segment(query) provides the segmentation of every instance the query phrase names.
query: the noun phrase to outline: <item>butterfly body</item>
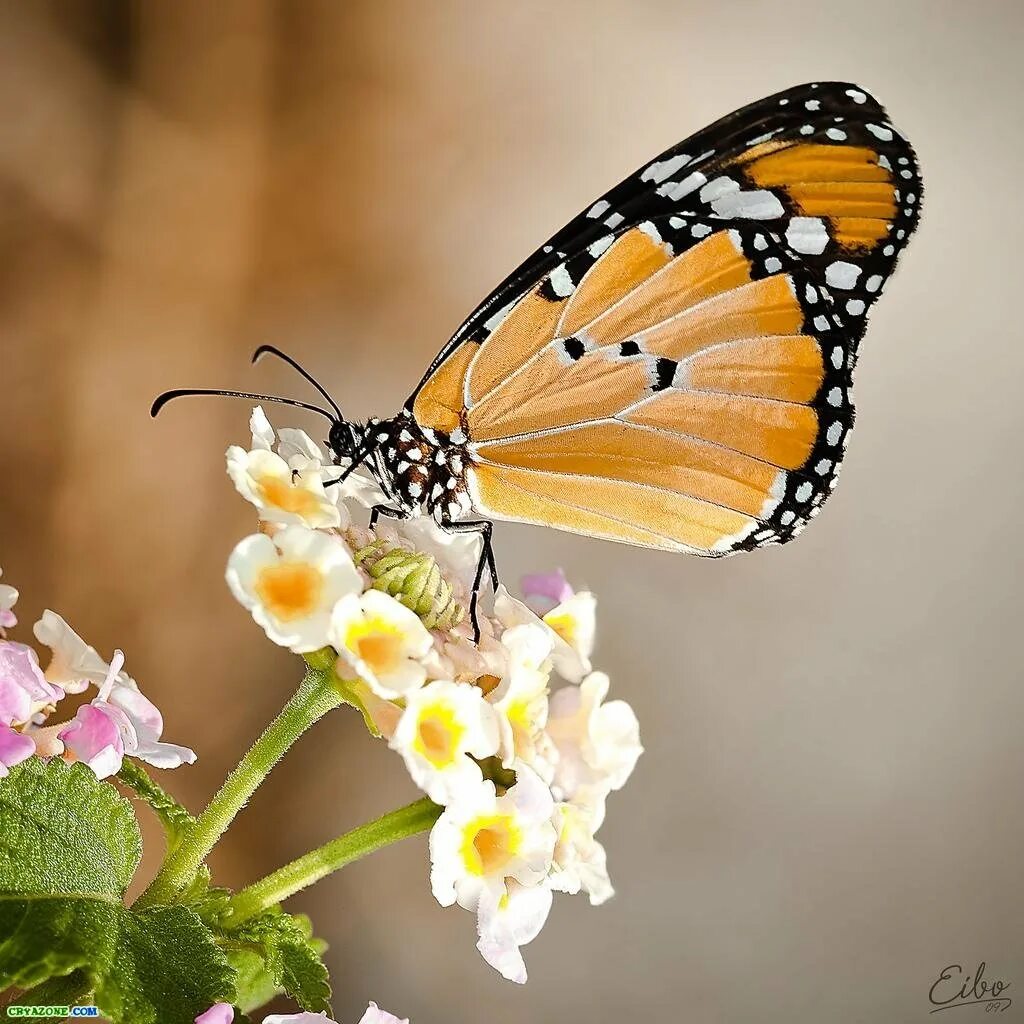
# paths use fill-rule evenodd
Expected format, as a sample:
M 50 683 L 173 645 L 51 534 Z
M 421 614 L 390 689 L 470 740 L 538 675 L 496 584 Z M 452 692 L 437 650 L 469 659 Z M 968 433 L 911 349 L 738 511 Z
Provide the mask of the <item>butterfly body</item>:
M 395 512 L 407 517 L 428 514 L 440 523 L 454 522 L 472 511 L 465 472 L 472 458 L 466 448 L 464 432 L 448 433 L 422 427 L 409 412 L 403 411 L 391 419 L 370 419 L 356 434 L 360 443 L 371 451 L 363 463 L 371 472 Z M 352 460 L 351 449 L 333 449 L 336 458 Z

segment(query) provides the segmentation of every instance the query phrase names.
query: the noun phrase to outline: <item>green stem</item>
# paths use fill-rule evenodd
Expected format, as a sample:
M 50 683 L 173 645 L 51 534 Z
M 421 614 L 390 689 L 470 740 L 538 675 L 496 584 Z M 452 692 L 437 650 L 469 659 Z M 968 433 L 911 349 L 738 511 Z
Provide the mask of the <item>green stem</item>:
M 275 765 L 299 737 L 325 714 L 342 703 L 344 698 L 333 670 L 313 654 L 307 657 L 310 667 L 299 689 L 245 755 L 203 812 L 169 855 L 153 882 L 137 901 L 137 908 L 163 903 L 173 899 L 191 880 L 219 839 Z
M 228 927 L 232 927 L 278 903 L 332 873 L 385 846 L 429 829 L 444 809 L 424 798 L 407 806 L 388 813 L 375 820 L 360 826 L 311 851 L 237 893 L 230 901 L 231 915 L 227 922 Z

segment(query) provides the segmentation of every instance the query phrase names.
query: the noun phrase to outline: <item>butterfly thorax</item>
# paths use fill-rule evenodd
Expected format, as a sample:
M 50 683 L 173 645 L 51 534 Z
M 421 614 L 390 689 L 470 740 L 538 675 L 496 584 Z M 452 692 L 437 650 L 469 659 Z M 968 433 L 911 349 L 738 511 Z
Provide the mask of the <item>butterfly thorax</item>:
M 466 438 L 461 432 L 445 433 L 420 426 L 409 412 L 405 411 L 388 420 L 370 419 L 360 432 L 362 436 L 373 441 L 375 448 L 366 463 L 388 499 L 413 516 L 426 512 L 440 522 L 455 521 L 472 509 L 464 471 L 470 459 L 465 446 Z

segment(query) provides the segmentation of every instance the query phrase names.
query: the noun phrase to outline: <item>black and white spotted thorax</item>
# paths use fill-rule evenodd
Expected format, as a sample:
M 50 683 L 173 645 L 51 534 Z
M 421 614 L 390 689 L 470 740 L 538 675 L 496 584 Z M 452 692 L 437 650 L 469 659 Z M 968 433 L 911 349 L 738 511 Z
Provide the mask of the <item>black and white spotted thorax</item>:
M 389 500 L 412 515 L 429 514 L 439 523 L 457 521 L 472 510 L 465 473 L 472 459 L 466 447 L 467 437 L 463 431 L 457 430 L 449 434 L 421 427 L 409 413 L 403 411 L 390 420 L 371 419 L 357 432 L 367 441 L 373 440 L 373 451 L 365 462 Z

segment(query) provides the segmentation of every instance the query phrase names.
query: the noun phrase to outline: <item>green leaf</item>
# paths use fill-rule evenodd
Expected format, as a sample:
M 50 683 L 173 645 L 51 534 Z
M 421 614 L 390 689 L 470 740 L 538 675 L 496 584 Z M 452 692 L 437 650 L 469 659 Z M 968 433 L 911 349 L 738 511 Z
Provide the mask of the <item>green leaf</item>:
M 136 796 L 147 804 L 159 819 L 165 831 L 168 853 L 175 848 L 186 831 L 194 825 L 195 819 L 187 809 L 172 797 L 156 783 L 139 763 L 125 758 L 117 777 L 122 783 L 134 792 Z
M 275 997 L 283 992 L 283 987 L 276 983 L 268 968 L 261 952 L 248 947 L 233 947 L 229 945 L 223 948 L 227 958 L 236 973 L 236 986 L 235 1005 L 239 1007 L 243 1013 L 250 1013 L 262 1007 Z
M 130 804 L 110 785 L 99 781 L 91 770 L 82 764 L 69 765 L 57 757 L 47 763 L 32 757 L 11 771 L 8 777 L 0 781 L 0 891 L 93 894 L 119 903 L 138 865 L 142 850 L 141 834 Z
M 110 784 L 99 781 L 87 767 L 53 758 L 48 764 L 32 757 L 0 781 L 0 989 L 10 986 L 26 988 L 75 972 L 80 997 L 93 990 L 96 1003 L 115 1024 L 189 1024 L 214 1002 L 234 996 L 234 974 L 208 927 L 187 907 L 160 907 L 136 914 L 123 906 L 123 897 L 141 856 L 141 836 L 130 805 Z M 30 991 L 20 1001 L 32 1001 Z
M 0 937 L 0 989 L 10 985 L 27 987 L 85 964 L 92 955 L 102 960 L 111 956 L 115 924 L 124 893 L 141 856 L 141 835 L 131 808 L 112 786 L 100 782 L 86 766 L 52 759 L 48 764 L 30 757 L 0 782 Z
M 194 1018 L 218 1001 L 232 1002 L 234 995 L 234 972 L 208 929 L 192 911 L 182 907 L 158 907 L 136 914 L 122 908 L 113 962 L 93 978 L 96 1004 L 114 1021 L 122 1024 L 193 1024 Z
M 303 1010 L 331 1014 L 329 976 L 321 956 L 327 944 L 313 937 L 311 923 L 306 915 L 291 915 L 274 908 L 246 921 L 237 927 L 225 933 L 225 943 L 230 949 L 229 957 L 239 973 L 237 1004 L 246 1012 L 257 1008 L 282 991 L 292 997 Z

